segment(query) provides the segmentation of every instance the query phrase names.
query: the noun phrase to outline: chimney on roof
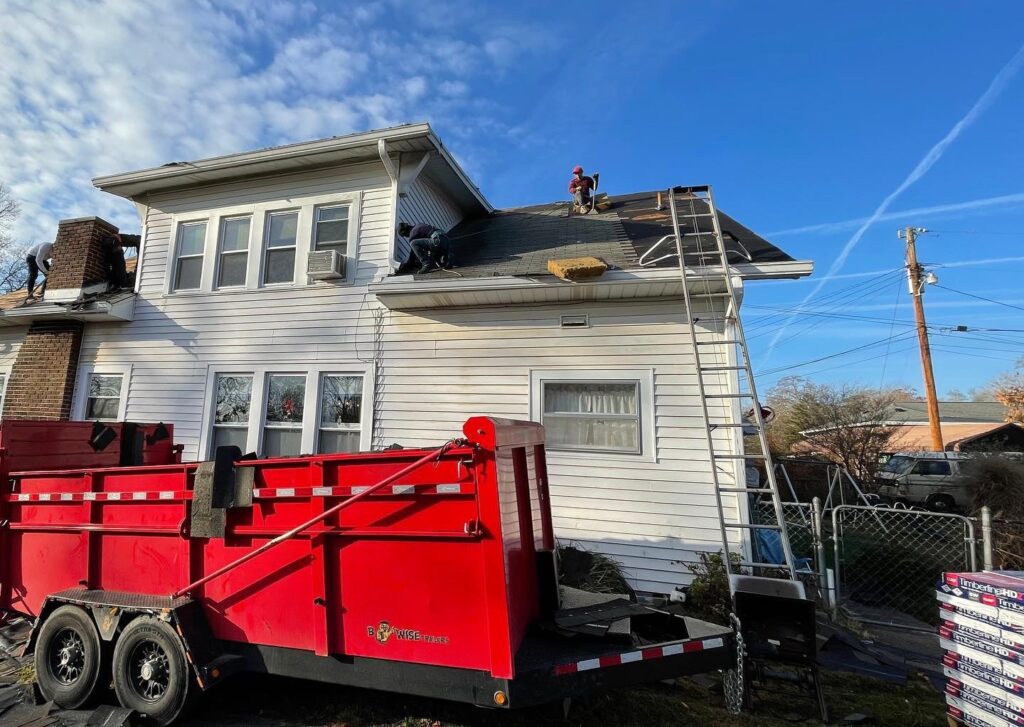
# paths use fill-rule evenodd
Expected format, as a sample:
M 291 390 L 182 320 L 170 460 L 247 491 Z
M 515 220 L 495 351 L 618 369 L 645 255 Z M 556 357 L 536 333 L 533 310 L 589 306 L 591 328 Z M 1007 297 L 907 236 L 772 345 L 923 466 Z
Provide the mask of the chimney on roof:
M 84 217 L 60 221 L 52 253 L 52 264 L 47 283 L 44 299 L 49 302 L 70 302 L 78 299 L 83 293 L 103 291 L 107 284 L 107 269 L 103 241 L 119 233 L 118 227 L 98 217 Z

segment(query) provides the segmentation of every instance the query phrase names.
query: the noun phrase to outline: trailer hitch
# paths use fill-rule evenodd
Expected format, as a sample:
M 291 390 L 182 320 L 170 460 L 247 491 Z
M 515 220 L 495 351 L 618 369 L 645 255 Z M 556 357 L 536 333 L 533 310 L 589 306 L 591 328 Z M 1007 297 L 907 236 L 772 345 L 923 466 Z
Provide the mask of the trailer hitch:
M 438 462 L 450 449 L 471 444 L 467 440 L 459 438 L 450 440 L 436 450 L 425 455 L 401 470 L 387 477 L 376 484 L 350 497 L 244 555 L 174 592 L 170 597 L 177 598 L 191 594 L 195 589 L 219 577 L 278 545 L 293 538 L 314 525 L 328 518 L 358 501 L 391 484 L 424 465 L 432 461 Z

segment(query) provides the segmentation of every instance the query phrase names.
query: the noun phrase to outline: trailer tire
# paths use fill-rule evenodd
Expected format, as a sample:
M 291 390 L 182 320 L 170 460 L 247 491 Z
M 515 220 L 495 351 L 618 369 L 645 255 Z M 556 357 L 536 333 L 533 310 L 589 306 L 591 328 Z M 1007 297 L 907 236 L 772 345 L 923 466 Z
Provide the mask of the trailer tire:
M 38 685 L 44 697 L 65 709 L 75 709 L 86 703 L 96 691 L 101 670 L 102 650 L 99 634 L 91 617 L 81 608 L 69 604 L 58 608 L 44 620 L 37 639 L 34 652 L 34 663 Z
M 114 690 L 121 705 L 142 715 L 145 724 L 161 727 L 172 723 L 187 709 L 195 692 L 195 685 L 182 642 L 175 630 L 166 622 L 150 616 L 142 616 L 133 620 L 125 627 L 116 644 L 113 657 L 113 676 Z

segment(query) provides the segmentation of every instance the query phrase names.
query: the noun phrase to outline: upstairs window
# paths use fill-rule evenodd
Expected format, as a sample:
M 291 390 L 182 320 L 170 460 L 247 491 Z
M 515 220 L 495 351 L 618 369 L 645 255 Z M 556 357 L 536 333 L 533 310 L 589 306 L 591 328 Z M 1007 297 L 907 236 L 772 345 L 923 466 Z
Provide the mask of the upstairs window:
M 89 375 L 87 386 L 87 394 L 85 420 L 102 421 L 117 421 L 120 417 L 120 407 L 122 396 L 123 374 L 104 374 L 94 373 Z
M 207 221 L 179 224 L 174 274 L 173 290 L 198 290 L 201 285 L 207 225 Z
M 277 212 L 268 214 L 266 226 L 267 231 L 266 244 L 266 252 L 263 284 L 293 283 L 294 277 L 298 216 L 298 212 Z
M 362 412 L 363 380 L 362 376 L 328 374 L 322 377 L 321 389 L 320 415 L 317 452 L 322 454 L 333 453 L 351 453 L 360 451 Z
M 349 219 L 349 207 L 346 205 L 336 206 L 317 207 L 316 212 L 314 230 L 314 250 L 336 250 L 340 256 L 344 256 L 347 250 Z
M 263 455 L 267 457 L 292 456 L 300 454 L 302 437 L 306 380 L 306 374 L 268 374 L 268 382 L 266 412 L 263 441 Z
M 213 434 L 211 449 L 211 455 L 215 454 L 217 448 L 221 446 L 238 446 L 244 453 L 247 449 L 248 429 L 250 414 L 253 377 L 251 374 L 224 374 L 216 376 Z
M 245 285 L 247 268 L 251 218 L 245 217 L 226 218 L 221 221 L 219 251 L 218 274 L 218 287 L 241 287 Z

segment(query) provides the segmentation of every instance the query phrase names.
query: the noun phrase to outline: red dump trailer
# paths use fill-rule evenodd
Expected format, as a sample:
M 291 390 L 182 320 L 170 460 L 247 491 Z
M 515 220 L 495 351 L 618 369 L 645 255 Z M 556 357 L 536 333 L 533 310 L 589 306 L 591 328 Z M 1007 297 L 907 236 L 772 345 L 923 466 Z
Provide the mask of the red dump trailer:
M 33 653 L 42 694 L 69 709 L 83 704 L 112 680 L 119 702 L 161 725 L 174 721 L 194 696 L 240 671 L 254 671 L 460 701 L 493 708 L 513 708 L 561 700 L 603 686 L 644 682 L 735 666 L 734 636 L 728 629 L 626 601 L 564 609 L 559 598 L 542 426 L 478 416 L 465 422 L 464 437 L 434 450 L 396 450 L 359 454 L 246 460 L 237 450 L 221 449 L 215 462 L 79 467 L 73 455 L 53 459 L 50 470 L 12 470 L 1 452 L 0 607 L 36 619 L 26 652 Z M 630 617 L 625 633 L 608 625 Z M 52 423 L 55 439 L 67 424 Z

